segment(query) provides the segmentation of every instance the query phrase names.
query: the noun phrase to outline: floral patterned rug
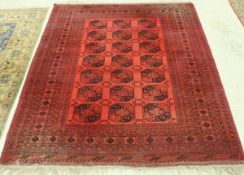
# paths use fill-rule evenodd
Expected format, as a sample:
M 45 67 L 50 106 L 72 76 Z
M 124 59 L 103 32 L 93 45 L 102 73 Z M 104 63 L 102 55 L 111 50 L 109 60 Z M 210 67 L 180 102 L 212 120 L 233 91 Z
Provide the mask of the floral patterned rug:
M 47 9 L 17 9 L 13 10 L 0 10 L 0 135 L 1 135 L 7 119 L 10 110 L 21 83 L 28 64 L 31 58 L 31 55 L 42 25 Z
M 244 25 L 244 0 L 229 0 L 230 3 L 234 11 L 243 25 Z

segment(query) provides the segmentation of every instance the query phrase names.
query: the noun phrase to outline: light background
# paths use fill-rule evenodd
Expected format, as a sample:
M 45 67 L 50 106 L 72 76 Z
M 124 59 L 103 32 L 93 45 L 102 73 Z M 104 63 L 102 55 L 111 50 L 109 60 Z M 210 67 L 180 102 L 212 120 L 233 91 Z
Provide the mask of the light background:
M 195 6 L 207 38 L 219 72 L 230 106 L 234 119 L 242 144 L 244 146 L 244 28 L 233 11 L 227 0 L 119 0 L 115 1 L 111 0 L 92 0 L 88 1 L 82 0 L 42 0 L 38 1 L 32 0 L 0 0 L 0 8 L 4 9 L 15 8 L 49 7 L 49 11 L 46 17 L 42 30 L 43 32 L 51 11 L 53 3 L 88 4 L 98 3 L 102 4 L 109 3 L 163 3 L 168 2 L 172 3 L 179 2 L 192 2 Z M 57 174 L 107 174 L 151 174 L 155 175 L 160 174 L 175 174 L 179 175 L 184 174 L 204 174 L 208 175 L 215 174 L 224 174 L 239 175 L 244 174 L 244 165 L 229 165 L 225 166 L 221 165 L 219 166 L 188 166 L 147 168 L 138 168 L 103 166 L 94 166 L 90 167 L 72 166 L 61 167 L 55 166 L 27 166 L 23 167 L 15 166 L 0 166 L 0 174 L 44 174 L 46 175 L 50 173 Z M 16 108 L 20 92 L 19 92 L 11 112 L 0 142 L 0 153 L 2 150 L 6 137 L 14 112 Z M 38 42 L 36 43 L 35 50 L 37 47 L 42 33 L 40 33 Z M 32 56 L 33 57 L 35 51 L 34 49 Z M 22 89 L 23 83 L 20 89 Z

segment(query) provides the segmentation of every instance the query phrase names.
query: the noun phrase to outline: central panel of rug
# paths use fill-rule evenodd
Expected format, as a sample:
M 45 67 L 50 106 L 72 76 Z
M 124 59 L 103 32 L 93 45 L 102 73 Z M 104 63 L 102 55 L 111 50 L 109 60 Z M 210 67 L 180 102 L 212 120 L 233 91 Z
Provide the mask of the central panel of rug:
M 171 4 L 164 5 L 55 5 L 28 75 L 12 125 L 10 129 L 1 160 L 2 163 L 50 163 L 73 164 L 113 164 L 136 165 L 157 165 L 194 163 L 227 162 L 242 160 L 242 149 L 216 68 L 194 8 L 192 4 Z

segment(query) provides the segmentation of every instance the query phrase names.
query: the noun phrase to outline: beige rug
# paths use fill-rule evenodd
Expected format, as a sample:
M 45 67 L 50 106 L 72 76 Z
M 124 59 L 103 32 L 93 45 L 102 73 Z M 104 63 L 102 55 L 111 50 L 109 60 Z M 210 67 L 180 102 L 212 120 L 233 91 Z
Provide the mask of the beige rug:
M 28 64 L 30 60 L 33 48 L 38 37 L 47 9 L 21 9 L 17 10 L 0 10 L 0 137 L 4 127 L 10 110 L 23 78 Z
M 244 25 L 244 0 L 229 0 L 230 3 L 234 11 L 243 25 Z

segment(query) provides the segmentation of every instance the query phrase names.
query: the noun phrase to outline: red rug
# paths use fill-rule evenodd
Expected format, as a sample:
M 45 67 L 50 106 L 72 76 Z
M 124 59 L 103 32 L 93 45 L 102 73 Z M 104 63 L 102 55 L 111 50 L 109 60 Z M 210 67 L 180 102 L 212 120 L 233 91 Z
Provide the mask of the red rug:
M 206 163 L 235 162 L 243 160 L 243 152 L 226 98 L 215 64 L 195 10 L 192 4 L 165 4 L 157 5 L 55 5 L 28 75 L 7 139 L 1 160 L 2 164 L 28 163 L 63 164 L 87 164 L 159 165 Z

